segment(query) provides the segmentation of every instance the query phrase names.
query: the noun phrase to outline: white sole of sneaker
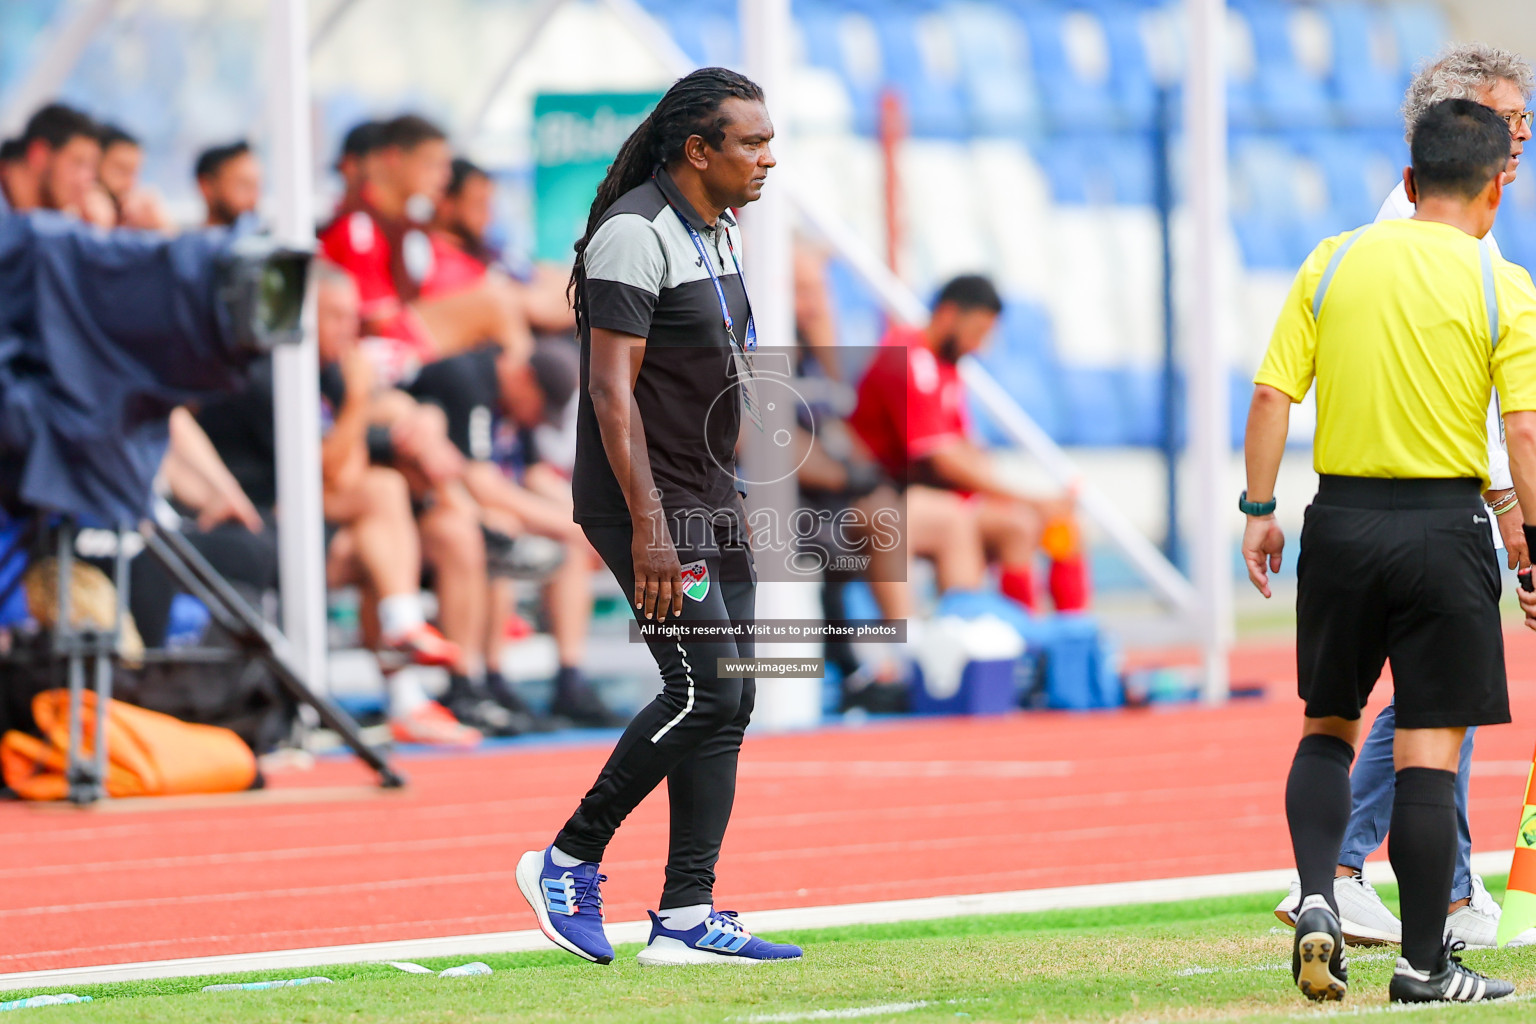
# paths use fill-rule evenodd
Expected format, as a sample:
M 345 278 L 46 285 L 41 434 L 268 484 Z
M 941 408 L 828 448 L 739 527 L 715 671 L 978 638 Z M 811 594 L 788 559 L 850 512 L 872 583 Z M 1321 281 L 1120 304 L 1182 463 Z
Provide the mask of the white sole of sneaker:
M 663 936 L 654 940 L 637 954 L 637 962 L 643 965 L 660 967 L 702 965 L 746 967 L 772 962 L 788 962 L 796 958 L 780 961 L 768 961 L 716 953 L 689 947 L 678 940 Z
M 1341 922 L 1341 928 L 1346 945 L 1361 946 L 1372 946 L 1401 945 L 1401 937 L 1377 931 L 1347 922 Z
M 1400 936 L 1390 934 L 1365 927 L 1346 920 L 1341 920 L 1341 927 L 1346 944 L 1354 946 L 1369 946 L 1400 945 L 1401 941 Z M 1295 928 L 1294 912 L 1277 908 L 1274 912 L 1274 916 L 1287 927 Z M 1468 949 L 1484 947 L 1473 947 L 1469 945 Z
M 1333 1001 L 1344 999 L 1347 987 L 1345 983 L 1331 974 L 1330 961 L 1334 952 L 1335 943 L 1332 934 L 1325 932 L 1311 932 L 1299 937 L 1298 943 L 1301 955 L 1300 971 L 1296 981 L 1298 988 L 1308 998 L 1315 1001 Z
M 599 959 L 584 951 L 558 933 L 553 928 L 540 891 L 539 882 L 542 872 L 544 851 L 529 851 L 520 857 L 515 872 L 518 888 L 535 914 L 540 930 L 548 939 L 561 948 L 590 962 L 604 964 L 611 962 Z

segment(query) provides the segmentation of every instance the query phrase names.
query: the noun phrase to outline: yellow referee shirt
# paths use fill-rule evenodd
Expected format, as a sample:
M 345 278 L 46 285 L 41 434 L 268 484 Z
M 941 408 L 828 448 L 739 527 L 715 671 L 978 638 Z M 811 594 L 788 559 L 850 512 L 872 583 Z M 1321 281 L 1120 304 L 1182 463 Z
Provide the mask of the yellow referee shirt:
M 1536 288 L 1526 270 L 1490 253 L 1478 240 L 1451 225 L 1417 220 L 1389 220 L 1324 240 L 1309 256 L 1294 280 L 1254 383 L 1272 386 L 1299 403 L 1317 379 L 1317 424 L 1314 442 L 1314 469 L 1321 474 L 1391 478 L 1478 478 L 1488 487 L 1486 416 L 1492 384 L 1497 384 L 1504 412 L 1536 411 Z M 1490 344 L 1490 327 L 1496 320 L 1497 344 Z

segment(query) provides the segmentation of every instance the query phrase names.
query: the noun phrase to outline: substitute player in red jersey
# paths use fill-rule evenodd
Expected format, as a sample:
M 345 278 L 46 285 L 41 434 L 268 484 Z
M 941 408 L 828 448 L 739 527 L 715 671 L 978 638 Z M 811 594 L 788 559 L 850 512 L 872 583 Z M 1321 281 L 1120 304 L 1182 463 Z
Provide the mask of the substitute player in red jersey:
M 951 281 L 939 291 L 929 323 L 923 328 L 891 327 L 862 379 L 850 424 L 893 480 L 907 486 L 908 502 L 925 499 L 925 490 L 949 491 L 966 498 L 974 513 L 988 558 L 1000 564 L 1002 592 L 1032 612 L 1039 609 L 1033 572 L 1037 550 L 1043 545 L 1051 559 L 1049 590 L 1057 611 L 1082 611 L 1089 601 L 1089 577 L 1068 500 L 1027 497 L 1003 481 L 988 455 L 970 439 L 958 359 L 981 349 L 994 328 L 1003 304 L 993 284 L 984 277 L 966 274 Z
M 373 153 L 361 167 L 365 177 L 361 187 L 348 195 L 320 237 L 324 254 L 349 272 L 358 286 L 366 332 L 396 341 L 403 352 L 421 365 L 487 343 L 497 343 L 524 358 L 531 350 L 532 338 L 519 296 L 503 274 L 487 274 L 472 281 L 445 281 L 439 273 L 445 243 L 428 229 L 450 177 L 451 155 L 444 132 L 422 117 L 406 115 L 379 125 Z

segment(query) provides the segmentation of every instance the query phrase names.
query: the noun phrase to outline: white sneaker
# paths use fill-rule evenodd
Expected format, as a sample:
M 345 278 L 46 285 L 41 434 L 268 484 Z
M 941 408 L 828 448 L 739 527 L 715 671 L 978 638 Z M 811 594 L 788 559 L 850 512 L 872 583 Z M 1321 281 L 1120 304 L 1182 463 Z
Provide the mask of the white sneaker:
M 1447 940 L 1464 942 L 1467 949 L 1494 948 L 1497 944 L 1497 933 L 1500 920 L 1501 909 L 1488 892 L 1479 876 L 1472 875 L 1472 892 L 1469 904 L 1447 915 L 1445 932 Z
M 1385 906 L 1369 881 L 1360 875 L 1335 878 L 1335 899 L 1340 911 L 1340 923 L 1346 943 L 1359 946 L 1401 943 L 1401 923 Z M 1287 896 L 1274 910 L 1276 917 L 1289 926 L 1294 927 L 1296 914 L 1301 902 L 1300 882 L 1292 882 Z

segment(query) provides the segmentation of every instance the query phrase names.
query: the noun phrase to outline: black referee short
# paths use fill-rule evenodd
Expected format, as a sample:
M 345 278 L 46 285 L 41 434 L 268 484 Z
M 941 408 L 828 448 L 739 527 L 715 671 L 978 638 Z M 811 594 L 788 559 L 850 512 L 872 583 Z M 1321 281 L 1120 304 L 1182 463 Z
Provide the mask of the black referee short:
M 1315 501 L 1307 508 L 1300 543 L 1297 641 L 1300 696 L 1306 701 L 1306 716 L 1358 719 L 1388 657 L 1391 661 L 1399 729 L 1465 727 L 1510 722 L 1498 597 L 1501 579 L 1487 511 L 1479 497 L 1479 481 L 1468 479 L 1380 479 L 1323 475 Z

